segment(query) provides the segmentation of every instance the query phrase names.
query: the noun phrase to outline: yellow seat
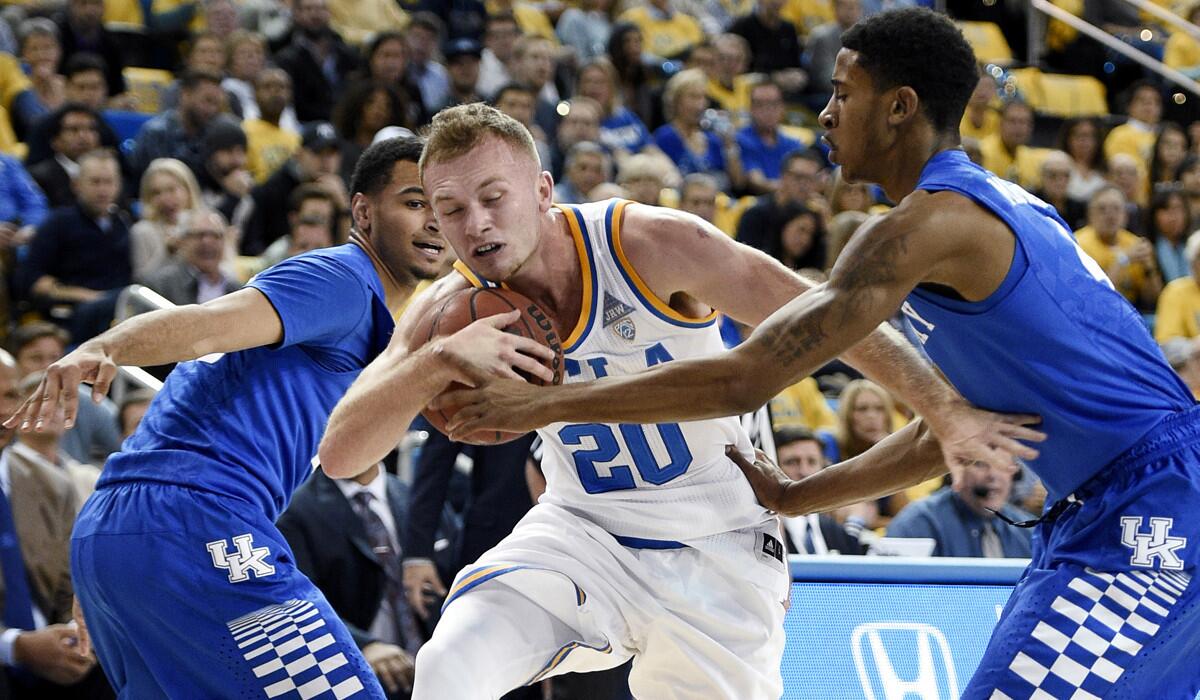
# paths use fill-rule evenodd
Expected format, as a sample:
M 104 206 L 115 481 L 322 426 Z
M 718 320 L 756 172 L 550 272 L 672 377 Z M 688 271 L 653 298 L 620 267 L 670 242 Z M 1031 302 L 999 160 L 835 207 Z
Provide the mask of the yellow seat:
M 1066 118 L 1085 116 L 1104 116 L 1108 114 L 1106 91 L 1103 83 L 1090 76 L 1083 76 L 1047 73 L 1041 77 L 1045 105 L 1038 111 L 1054 116 Z
M 1044 74 L 1037 67 L 1029 67 L 1008 70 L 1008 76 L 1012 79 L 1016 95 L 1005 92 L 1006 86 L 1001 86 L 1001 97 L 1007 100 L 1017 96 L 1036 111 L 1040 113 L 1045 102 L 1043 78 Z
M 123 68 L 122 73 L 126 83 L 128 92 L 132 95 L 135 101 L 135 110 L 142 113 L 153 114 L 160 112 L 160 100 L 161 94 L 175 79 L 174 73 L 165 70 L 130 66 Z
M 989 22 L 959 21 L 957 24 L 972 47 L 978 61 L 982 63 L 994 63 L 1006 65 L 1013 62 L 1014 57 L 1008 44 L 1000 29 L 996 24 Z

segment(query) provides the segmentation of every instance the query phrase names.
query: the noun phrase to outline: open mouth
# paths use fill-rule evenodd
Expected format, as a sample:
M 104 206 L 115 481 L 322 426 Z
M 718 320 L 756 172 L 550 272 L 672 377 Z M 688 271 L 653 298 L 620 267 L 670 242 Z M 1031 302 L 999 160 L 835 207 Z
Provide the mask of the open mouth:
M 497 243 L 488 243 L 474 248 L 474 257 L 486 257 L 499 251 L 503 246 L 503 244 Z
M 427 255 L 435 258 L 441 255 L 444 250 L 444 246 L 436 243 L 419 241 L 414 241 L 413 246 Z

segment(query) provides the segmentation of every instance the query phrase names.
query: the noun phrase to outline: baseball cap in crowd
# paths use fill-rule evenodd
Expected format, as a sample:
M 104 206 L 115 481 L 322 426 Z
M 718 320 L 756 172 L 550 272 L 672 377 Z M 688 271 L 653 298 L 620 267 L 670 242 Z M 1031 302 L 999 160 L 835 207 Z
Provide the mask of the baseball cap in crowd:
M 301 131 L 302 141 L 302 147 L 311 151 L 321 151 L 337 147 L 339 142 L 335 128 L 329 122 L 311 122 L 303 126 Z
M 238 146 L 247 147 L 247 139 L 241 127 L 230 119 L 218 119 L 209 125 L 205 132 L 203 142 L 203 152 L 205 159 L 215 153 Z
M 447 61 L 450 61 L 457 57 L 470 55 L 480 59 L 482 52 L 482 47 L 477 41 L 468 37 L 461 37 L 449 41 L 444 45 L 442 53 Z

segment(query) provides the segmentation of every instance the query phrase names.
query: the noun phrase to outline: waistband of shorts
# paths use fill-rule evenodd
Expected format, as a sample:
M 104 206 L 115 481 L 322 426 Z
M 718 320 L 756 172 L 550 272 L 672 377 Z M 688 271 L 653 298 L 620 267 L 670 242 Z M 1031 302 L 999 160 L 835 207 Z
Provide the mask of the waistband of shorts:
M 1080 500 L 1099 493 L 1123 472 L 1132 467 L 1150 462 L 1178 450 L 1189 443 L 1200 442 L 1200 403 L 1186 410 L 1169 415 L 1148 432 L 1147 436 L 1133 445 L 1076 489 L 1072 495 Z
M 668 540 L 662 540 L 622 536 L 613 534 L 614 539 L 620 544 L 624 546 L 639 549 L 649 549 L 660 550 L 679 549 L 688 546 L 681 542 Z

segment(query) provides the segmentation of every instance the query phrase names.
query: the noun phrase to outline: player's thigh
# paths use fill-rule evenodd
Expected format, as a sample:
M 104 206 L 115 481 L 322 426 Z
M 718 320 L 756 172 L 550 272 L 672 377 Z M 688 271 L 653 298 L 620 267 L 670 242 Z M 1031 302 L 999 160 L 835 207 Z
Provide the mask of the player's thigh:
M 1073 565 L 1063 565 L 1054 569 L 1032 569 L 1018 586 L 984 654 L 983 659 L 962 697 L 967 699 L 1090 698 L 1194 698 L 1200 673 L 1193 658 L 1200 624 L 1194 571 L 1178 572 L 1155 570 L 1107 573 Z M 1178 693 L 1165 692 L 1170 688 L 1178 688 Z M 1189 696 L 1182 688 L 1192 688 Z
M 640 654 L 635 658 L 629 685 L 635 697 L 674 698 L 732 698 L 755 700 L 780 697 L 782 690 L 780 667 L 785 641 L 782 624 L 785 613 L 779 594 L 717 565 L 700 552 L 685 548 L 674 552 L 656 552 L 645 556 L 661 560 L 656 568 L 663 576 L 660 593 L 664 614 L 647 625 Z

